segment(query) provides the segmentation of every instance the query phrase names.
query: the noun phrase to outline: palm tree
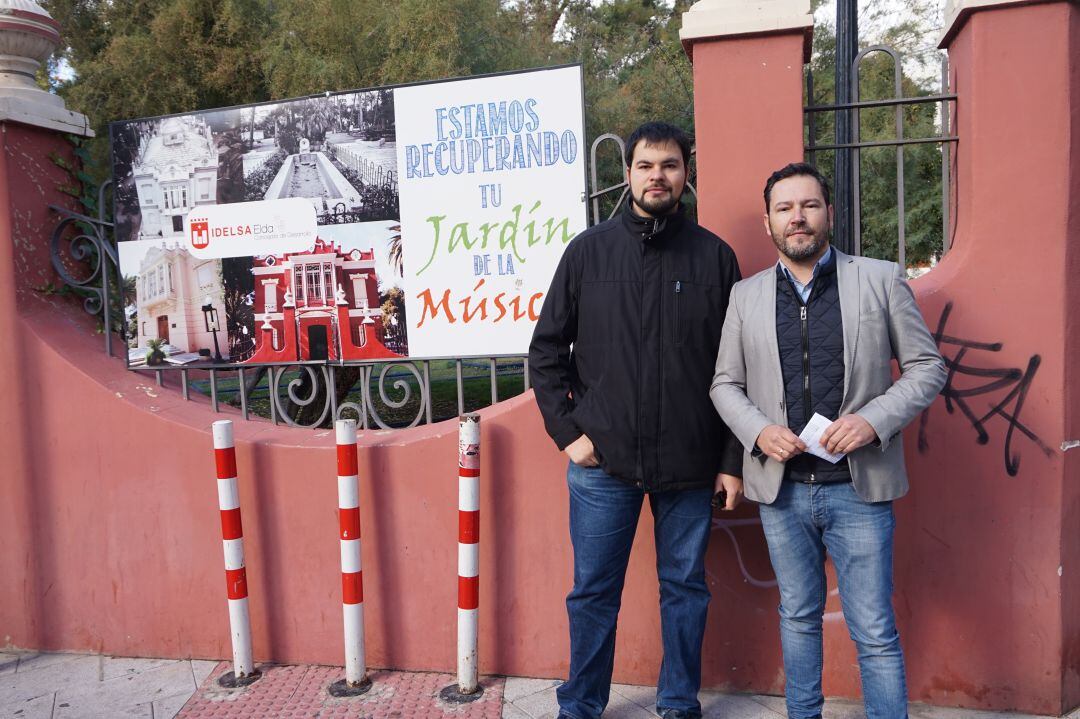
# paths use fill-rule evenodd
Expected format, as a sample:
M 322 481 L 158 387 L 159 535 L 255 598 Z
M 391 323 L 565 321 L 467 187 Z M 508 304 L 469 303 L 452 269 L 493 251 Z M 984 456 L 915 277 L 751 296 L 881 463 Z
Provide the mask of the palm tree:
M 403 261 L 401 235 L 401 229 L 400 225 L 395 225 L 389 228 L 391 231 L 396 233 L 390 238 L 388 255 L 390 263 L 399 276 L 403 278 Z
M 114 323 L 122 337 L 130 345 L 134 340 L 137 344 L 138 324 L 136 311 L 137 301 L 137 285 L 138 279 L 137 275 L 123 275 L 118 291 L 118 297 L 114 296 L 110 304 L 114 313 Z
M 123 299 L 123 303 L 133 305 L 136 303 L 137 275 L 124 275 L 122 279 L 121 291 Z

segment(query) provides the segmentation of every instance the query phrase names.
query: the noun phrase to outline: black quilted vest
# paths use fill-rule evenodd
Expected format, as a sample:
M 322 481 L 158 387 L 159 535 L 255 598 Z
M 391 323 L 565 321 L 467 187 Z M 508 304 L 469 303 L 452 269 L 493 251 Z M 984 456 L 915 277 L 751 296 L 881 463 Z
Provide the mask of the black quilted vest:
M 838 416 L 843 399 L 845 370 L 844 357 L 843 322 L 836 275 L 836 256 L 834 252 L 819 270 L 805 306 L 805 321 L 803 317 L 803 302 L 781 266 L 777 265 L 776 329 L 785 393 L 786 411 L 789 429 L 797 435 L 801 433 L 811 416 L 816 412 L 834 421 Z M 784 478 L 803 481 L 828 482 L 851 481 L 846 457 L 836 464 L 807 453 L 795 457 L 787 463 Z

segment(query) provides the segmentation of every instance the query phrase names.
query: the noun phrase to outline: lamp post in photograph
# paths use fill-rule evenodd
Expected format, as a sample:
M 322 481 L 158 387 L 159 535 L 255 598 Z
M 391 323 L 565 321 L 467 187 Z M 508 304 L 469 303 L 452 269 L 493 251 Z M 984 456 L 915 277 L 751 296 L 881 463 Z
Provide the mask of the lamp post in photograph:
M 219 348 L 219 344 L 217 336 L 218 326 L 218 314 L 216 308 L 213 308 L 212 299 L 209 295 L 204 298 L 204 303 L 201 309 L 204 315 L 204 322 L 207 332 L 212 333 L 214 344 L 214 362 L 219 363 L 224 361 Z

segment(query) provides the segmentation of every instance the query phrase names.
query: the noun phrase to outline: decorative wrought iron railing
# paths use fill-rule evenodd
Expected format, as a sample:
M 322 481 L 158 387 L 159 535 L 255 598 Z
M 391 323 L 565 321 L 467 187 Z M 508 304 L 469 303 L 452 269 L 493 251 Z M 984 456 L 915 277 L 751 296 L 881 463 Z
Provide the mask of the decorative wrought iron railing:
M 178 367 L 136 371 L 152 371 L 159 385 L 164 385 L 166 377 L 177 376 L 183 397 L 190 400 L 193 390 L 207 396 L 214 411 L 220 411 L 222 403 L 238 407 L 245 420 L 257 414 L 279 424 L 297 427 L 325 427 L 332 419 L 355 418 L 361 428 L 393 429 L 444 420 L 521 393 L 528 388 L 526 357 L 484 357 L 447 360 L 399 359 L 343 364 L 308 362 L 239 366 L 231 365 L 202 369 Z M 433 365 L 447 365 L 453 376 L 434 377 Z M 442 392 L 432 384 L 446 384 Z
M 260 415 L 276 424 L 312 428 L 329 426 L 335 418 L 354 417 L 362 428 L 392 429 L 445 420 L 519 394 L 528 389 L 528 361 L 522 356 L 481 356 L 444 359 L 420 359 L 406 358 L 330 364 L 320 361 L 273 364 L 197 362 L 197 366 L 163 364 L 132 369 L 151 376 L 158 386 L 176 385 L 186 400 L 205 395 L 215 413 L 225 405 L 235 406 L 246 420 Z M 95 218 L 60 206 L 50 206 L 61 218 L 52 234 L 50 248 L 53 267 L 70 292 L 83 298 L 83 310 L 101 319 L 106 353 L 113 357 L 116 339 L 126 348 L 127 300 L 120 270 L 113 223 L 107 220 L 103 208 Z M 234 359 L 247 359 L 255 347 L 229 347 Z M 105 208 L 110 182 L 100 187 L 98 207 Z M 380 338 L 391 344 L 394 338 Z
M 863 215 L 864 205 L 862 195 L 862 151 L 874 148 L 895 148 L 897 239 L 897 263 L 907 267 L 907 222 L 905 170 L 905 149 L 913 145 L 939 144 L 941 155 L 940 167 L 941 219 L 941 253 L 947 252 L 951 244 L 950 181 L 951 164 L 954 158 L 949 148 L 960 139 L 951 133 L 949 102 L 956 102 L 957 95 L 950 93 L 948 58 L 943 56 L 941 63 L 941 93 L 905 97 L 901 56 L 895 49 L 884 45 L 875 45 L 859 51 L 851 64 L 850 91 L 853 102 L 825 105 L 813 105 L 815 95 L 813 72 L 807 71 L 806 92 L 809 104 L 804 107 L 807 135 L 805 150 L 809 163 L 817 165 L 820 152 L 850 150 L 852 212 L 851 247 L 854 254 L 863 254 L 862 228 L 867 220 Z M 865 58 L 875 53 L 883 53 L 893 60 L 893 98 L 860 101 L 860 71 Z M 866 141 L 860 139 L 860 112 L 891 107 L 894 111 L 895 138 Z M 905 108 L 928 103 L 940 103 L 936 134 L 911 138 L 905 135 Z M 853 141 L 846 143 L 817 143 L 817 116 L 823 113 L 849 114 Z M 835 210 L 838 215 L 847 211 L 839 205 Z M 843 160 L 843 153 L 838 153 L 838 162 Z
M 122 281 L 119 270 L 119 257 L 111 235 L 113 224 L 105 220 L 103 209 L 99 209 L 98 217 L 92 217 L 57 206 L 49 207 L 63 217 L 53 231 L 50 241 L 50 256 L 53 267 L 59 277 L 72 292 L 83 298 L 85 312 L 102 318 L 106 354 L 112 355 L 113 327 L 116 317 L 113 312 L 114 298 L 122 296 Z M 98 208 L 103 208 L 111 183 L 105 183 L 98 190 Z

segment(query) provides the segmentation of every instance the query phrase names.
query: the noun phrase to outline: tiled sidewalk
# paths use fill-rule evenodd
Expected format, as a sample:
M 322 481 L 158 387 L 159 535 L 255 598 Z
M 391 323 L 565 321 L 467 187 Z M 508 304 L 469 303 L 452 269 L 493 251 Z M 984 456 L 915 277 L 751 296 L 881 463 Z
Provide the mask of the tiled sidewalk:
M 127 659 L 94 655 L 0 653 L 0 719 L 200 719 L 206 717 L 249 717 L 253 719 L 284 717 L 349 717 L 409 719 L 552 719 L 558 713 L 555 697 L 556 680 L 490 677 L 481 678 L 486 693 L 479 702 L 461 705 L 448 705 L 437 698 L 438 690 L 454 680 L 450 674 L 372 671 L 375 685 L 370 693 L 355 699 L 332 699 L 325 694 L 325 686 L 342 676 L 341 668 L 314 666 L 263 667 L 264 677 L 247 689 L 230 691 L 219 688 L 214 678 L 230 669 L 226 663 L 192 660 Z M 782 698 L 703 692 L 701 697 L 706 719 L 781 719 L 786 716 Z M 612 719 L 655 719 L 655 688 L 615 684 L 605 717 Z M 911 705 L 911 719 L 1036 719 L 1030 715 L 947 709 Z M 864 719 L 861 705 L 848 702 L 828 702 L 824 719 Z M 1079 709 L 1067 719 L 1080 719 Z
M 560 682 L 552 680 L 507 678 L 504 690 L 503 719 L 552 719 L 558 715 L 554 689 Z M 700 696 L 705 719 L 783 719 L 787 716 L 782 697 L 722 693 L 713 691 L 703 691 Z M 613 685 L 608 707 L 604 714 L 605 719 L 655 719 L 655 687 L 625 685 Z M 910 719 L 1047 719 L 1025 714 L 975 711 L 967 709 L 945 709 L 914 704 L 909 709 Z M 823 719 L 866 719 L 861 704 L 843 701 L 827 701 Z M 1080 709 L 1068 715 L 1067 719 L 1080 719 Z
M 0 718 L 9 719 L 124 719 L 131 717 L 159 719 L 173 717 L 215 668 L 218 662 L 117 658 L 95 655 L 59 654 L 0 654 Z

